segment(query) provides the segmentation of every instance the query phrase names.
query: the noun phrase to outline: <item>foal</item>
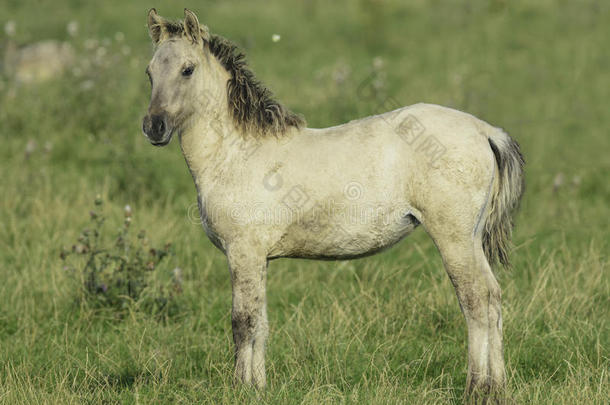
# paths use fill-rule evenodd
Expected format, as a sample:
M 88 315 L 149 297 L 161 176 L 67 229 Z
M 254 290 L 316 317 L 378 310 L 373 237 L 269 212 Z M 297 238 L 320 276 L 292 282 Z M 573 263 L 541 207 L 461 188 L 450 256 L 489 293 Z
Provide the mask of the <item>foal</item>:
M 468 326 L 468 372 L 466 392 L 485 397 L 501 393 L 505 380 L 502 340 L 501 291 L 489 264 L 508 264 L 507 251 L 512 229 L 512 213 L 522 196 L 523 160 L 517 143 L 501 130 L 463 112 L 435 105 L 419 104 L 325 129 L 309 129 L 302 118 L 283 107 L 253 75 L 232 43 L 209 32 L 188 9 L 183 22 L 166 21 L 152 9 L 148 16 L 148 28 L 156 50 L 147 70 L 152 86 L 151 102 L 142 128 L 152 145 L 163 146 L 177 133 L 184 156 L 196 185 L 202 225 L 213 244 L 227 255 L 232 284 L 232 323 L 235 346 L 235 380 L 261 388 L 265 386 L 264 350 L 268 329 L 265 287 L 268 261 L 275 258 L 348 259 L 369 255 L 391 246 L 421 224 L 437 245 Z

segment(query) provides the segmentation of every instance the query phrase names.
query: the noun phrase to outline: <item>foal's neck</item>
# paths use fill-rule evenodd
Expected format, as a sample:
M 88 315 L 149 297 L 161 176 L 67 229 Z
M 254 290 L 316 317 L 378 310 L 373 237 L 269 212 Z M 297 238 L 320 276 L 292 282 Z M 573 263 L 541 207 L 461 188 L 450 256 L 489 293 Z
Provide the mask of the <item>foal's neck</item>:
M 180 143 L 183 154 L 197 187 L 200 192 L 204 191 L 206 186 L 214 184 L 225 166 L 235 161 L 245 160 L 249 152 L 259 142 L 254 135 L 243 133 L 243 129 L 238 127 L 235 123 L 228 107 L 227 82 L 230 78 L 229 74 L 218 62 L 213 56 L 208 59 L 210 70 L 208 88 L 200 97 L 198 104 L 198 110 L 187 129 L 180 134 Z

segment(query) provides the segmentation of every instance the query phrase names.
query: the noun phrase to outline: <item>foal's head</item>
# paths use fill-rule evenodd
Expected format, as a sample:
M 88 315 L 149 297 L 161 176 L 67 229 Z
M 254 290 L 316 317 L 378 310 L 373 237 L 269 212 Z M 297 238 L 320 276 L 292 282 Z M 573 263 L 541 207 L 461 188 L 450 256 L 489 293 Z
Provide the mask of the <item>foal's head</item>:
M 155 9 L 151 9 L 148 15 L 148 23 L 149 33 L 156 49 L 153 57 L 146 70 L 151 83 L 152 91 L 151 100 L 147 114 L 143 120 L 143 131 L 153 145 L 163 146 L 169 143 L 174 132 L 179 131 L 184 124 L 195 113 L 197 96 L 203 91 L 205 72 L 206 68 L 204 48 L 209 40 L 209 34 L 207 28 L 200 25 L 195 14 L 185 8 L 185 17 L 184 22 L 171 22 L 164 19 L 157 14 Z

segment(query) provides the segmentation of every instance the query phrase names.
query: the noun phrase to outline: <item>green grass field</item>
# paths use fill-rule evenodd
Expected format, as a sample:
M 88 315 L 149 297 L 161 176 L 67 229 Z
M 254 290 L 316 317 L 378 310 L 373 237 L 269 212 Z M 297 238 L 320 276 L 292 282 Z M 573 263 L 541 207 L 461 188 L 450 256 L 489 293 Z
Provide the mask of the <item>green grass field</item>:
M 379 0 L 339 1 L 102 1 L 59 0 L 52 2 L 0 0 L 0 25 L 12 19 L 17 25 L 12 40 L 2 33 L 0 44 L 6 51 L 10 40 L 23 45 L 50 38 L 71 42 L 79 56 L 64 77 L 34 85 L 16 84 L 5 69 L 0 82 L 0 397 L 1 403 L 220 403 L 257 402 L 277 404 L 410 404 L 461 403 L 466 376 L 466 328 L 454 293 L 434 245 L 422 229 L 388 251 L 374 257 L 348 262 L 272 261 L 268 277 L 270 334 L 267 356 L 269 390 L 259 399 L 251 390 L 233 389 L 229 275 L 224 256 L 212 246 L 192 215 L 197 195 L 176 141 L 166 148 L 153 148 L 141 134 L 140 125 L 149 101 L 149 86 L 144 70 L 152 51 L 145 24 L 148 7 L 155 6 L 162 16 L 179 18 L 185 6 L 194 10 L 211 31 L 232 39 L 244 49 L 256 74 L 287 105 L 306 116 L 310 127 L 325 127 L 374 113 L 390 99 L 406 105 L 422 101 L 450 106 L 473 114 L 507 130 L 521 145 L 526 158 L 527 188 L 516 223 L 512 270 L 496 270 L 503 289 L 504 325 L 509 397 L 519 404 L 604 404 L 610 396 L 610 283 L 608 275 L 610 228 L 610 113 L 608 103 L 610 84 L 610 5 L 601 1 L 403 1 Z M 173 242 L 175 253 L 156 273 L 167 280 L 176 266 L 183 271 L 183 291 L 176 299 L 176 311 L 163 319 L 132 307 L 121 317 L 78 300 L 79 281 L 58 257 L 62 246 L 70 246 L 89 222 L 88 213 L 97 194 L 104 199 L 111 234 L 121 221 L 126 203 L 133 207 L 133 227 L 146 229 L 152 243 Z M 360 86 L 374 73 L 377 88 L 374 96 L 364 97 Z M 78 35 L 72 38 L 65 29 L 70 20 L 78 22 Z

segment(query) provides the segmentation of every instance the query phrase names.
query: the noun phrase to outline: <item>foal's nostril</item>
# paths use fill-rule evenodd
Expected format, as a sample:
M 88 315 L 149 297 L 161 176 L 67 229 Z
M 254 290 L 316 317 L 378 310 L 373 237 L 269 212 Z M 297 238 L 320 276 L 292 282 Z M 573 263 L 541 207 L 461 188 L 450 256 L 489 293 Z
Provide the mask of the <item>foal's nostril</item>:
M 164 116 L 156 115 L 152 117 L 152 125 L 153 131 L 157 136 L 161 136 L 164 135 L 166 127 Z
M 170 131 L 168 127 L 165 114 L 161 114 L 151 115 L 150 114 L 143 118 L 142 128 L 144 132 L 147 137 L 153 144 L 158 145 L 169 143 Z
M 160 119 L 157 125 L 157 132 L 160 134 L 164 134 L 165 132 L 165 125 L 164 120 Z

